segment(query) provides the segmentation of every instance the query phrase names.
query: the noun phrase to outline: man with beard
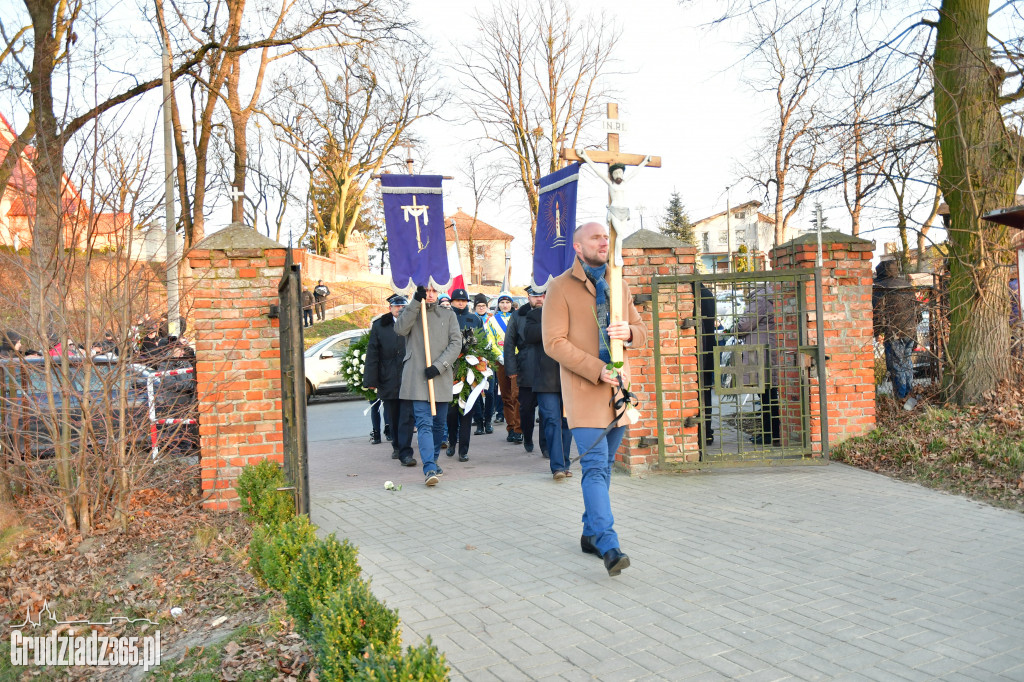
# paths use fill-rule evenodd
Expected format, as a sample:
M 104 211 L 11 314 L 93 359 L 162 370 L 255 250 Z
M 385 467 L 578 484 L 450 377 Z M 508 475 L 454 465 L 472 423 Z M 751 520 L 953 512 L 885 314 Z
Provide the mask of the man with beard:
M 608 574 L 614 577 L 631 564 L 628 556 L 621 552 L 611 508 L 609 491 L 612 465 L 626 428 L 615 415 L 614 399 L 621 393 L 619 386 L 629 387 L 630 368 L 624 355 L 621 369 L 610 368 L 611 340 L 621 340 L 626 348 L 647 344 L 647 330 L 633 304 L 629 287 L 623 282 L 621 309 L 626 320 L 610 320 L 609 232 L 604 224 L 593 222 L 578 227 L 573 236 L 573 246 L 576 256 L 572 268 L 550 282 L 543 311 L 543 348 L 560 365 L 562 393 L 567 421 L 581 457 L 584 508 L 581 550 L 602 557 Z

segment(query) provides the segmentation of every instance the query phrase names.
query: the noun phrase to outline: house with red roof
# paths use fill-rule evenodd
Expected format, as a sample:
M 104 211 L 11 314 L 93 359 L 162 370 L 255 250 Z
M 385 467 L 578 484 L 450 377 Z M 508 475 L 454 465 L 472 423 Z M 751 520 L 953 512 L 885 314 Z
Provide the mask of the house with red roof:
M 64 213 L 63 241 L 65 248 L 82 250 L 89 249 L 127 249 L 131 226 L 130 217 L 128 213 L 92 211 L 70 179 L 65 175 L 62 180 L 62 206 Z M 0 197 L 0 245 L 16 249 L 31 248 L 36 201 L 36 179 L 32 163 L 36 153 L 34 147 L 29 146 L 17 161 L 7 186 Z M 0 159 L 4 159 L 17 136 L 15 129 L 4 116 L 0 113 Z
M 467 285 L 500 285 L 504 279 L 506 250 L 515 237 L 464 212 L 460 207 L 455 214 L 445 217 L 446 231 L 446 242 L 450 244 L 458 240 L 461 264 Z

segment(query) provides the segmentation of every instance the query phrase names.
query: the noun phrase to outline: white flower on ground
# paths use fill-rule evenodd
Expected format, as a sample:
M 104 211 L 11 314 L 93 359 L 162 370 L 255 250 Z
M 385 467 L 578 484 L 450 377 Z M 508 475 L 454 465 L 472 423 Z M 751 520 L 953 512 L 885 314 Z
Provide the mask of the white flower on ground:
M 384 482 L 384 488 L 387 490 L 394 490 L 395 488 L 395 484 L 391 481 L 389 480 Z

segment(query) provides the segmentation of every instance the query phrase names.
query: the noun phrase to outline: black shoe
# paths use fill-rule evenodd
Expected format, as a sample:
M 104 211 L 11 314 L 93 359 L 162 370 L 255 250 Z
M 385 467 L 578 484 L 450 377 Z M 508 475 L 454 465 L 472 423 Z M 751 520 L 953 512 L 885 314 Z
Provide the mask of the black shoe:
M 411 457 L 406 457 L 408 458 L 400 460 L 402 465 L 408 467 L 412 467 L 417 465 L 417 461 Z
M 456 447 L 456 443 L 452 443 L 447 447 L 446 452 L 447 457 L 451 457 L 455 455 Z
M 436 467 L 436 472 L 435 472 L 438 477 L 443 476 L 444 472 L 442 468 L 439 466 Z
M 604 563 L 609 575 L 613 577 L 618 575 L 626 568 L 630 567 L 630 561 L 627 555 L 623 554 L 618 548 L 614 548 L 607 551 L 603 556 Z
M 469 461 L 468 453 L 459 453 L 459 458 L 458 458 L 460 462 L 465 462 Z
M 524 448 L 527 453 L 532 453 L 534 449 L 534 444 L 531 442 L 523 442 Z
M 390 426 L 386 425 L 385 426 L 383 431 L 383 435 L 386 440 L 390 442 L 392 441 L 392 438 L 390 430 Z
M 449 445 L 448 441 L 441 441 L 443 442 L 439 445 L 442 449 L 446 449 L 450 446 Z
M 437 472 L 431 472 L 426 474 L 425 475 L 425 485 L 429 486 L 433 486 L 437 485 L 438 481 L 438 477 Z
M 393 459 L 398 459 L 400 458 L 399 451 L 397 450 L 393 450 L 391 457 Z
M 601 554 L 593 543 L 593 536 L 581 535 L 580 542 L 582 552 L 595 555 L 601 558 Z
M 550 457 L 549 453 L 546 449 L 542 448 L 541 450 L 542 458 L 546 459 L 550 459 Z
M 485 434 L 484 427 L 481 425 L 477 425 L 476 429 L 474 430 L 473 435 L 478 435 L 476 436 L 483 435 Z
M 373 444 L 381 444 L 381 435 L 379 431 L 373 431 L 370 435 L 370 442 Z
M 484 433 L 487 434 L 493 434 L 494 430 L 491 423 L 485 423 L 484 428 Z
M 522 433 L 513 433 L 514 438 L 513 442 L 517 443 L 521 443 L 520 444 L 524 442 L 524 437 Z
M 504 419 L 503 415 L 499 414 L 499 415 L 495 416 L 494 421 L 496 423 L 504 423 Z

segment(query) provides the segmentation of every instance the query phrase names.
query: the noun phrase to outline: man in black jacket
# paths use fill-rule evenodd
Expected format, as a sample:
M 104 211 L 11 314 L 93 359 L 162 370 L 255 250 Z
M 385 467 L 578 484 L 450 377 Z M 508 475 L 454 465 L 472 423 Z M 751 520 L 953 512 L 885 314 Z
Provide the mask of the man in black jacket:
M 559 482 L 572 475 L 570 468 L 570 459 L 572 435 L 564 415 L 559 364 L 546 354 L 543 347 L 542 318 L 544 295 L 531 297 L 531 301 L 539 300 L 526 315 L 521 335 L 531 359 L 530 366 L 522 366 L 520 376 L 526 375 L 539 410 L 541 425 L 541 443 L 543 452 L 546 442 L 550 468 L 554 481 Z
M 454 456 L 458 444 L 459 461 L 467 462 L 472 420 L 472 412 L 462 415 L 456 402 L 449 407 L 447 419 L 448 437 L 449 445 L 445 454 L 450 457 Z M 469 299 L 468 292 L 464 289 L 457 289 L 452 292 L 452 309 L 455 313 L 461 332 L 471 328 L 477 334 L 483 335 L 482 323 L 479 317 L 469 307 Z
M 522 306 L 512 314 L 506 335 L 504 349 L 505 369 L 510 377 L 516 377 L 519 394 L 520 428 L 519 441 L 523 443 L 525 451 L 531 454 L 534 449 L 533 436 L 536 417 L 537 400 L 532 387 L 533 370 L 536 365 L 534 354 L 536 346 L 527 344 L 524 335 L 526 319 L 531 310 L 542 308 L 545 294 L 527 287 L 529 304 Z M 542 455 L 548 456 L 545 434 L 542 429 L 540 436 Z
M 399 396 L 405 351 L 406 338 L 397 334 L 394 325 L 407 303 L 407 299 L 398 293 L 388 299 L 390 306 L 389 312 L 375 320 L 371 327 L 364 365 L 363 387 L 376 391 L 388 416 L 388 420 L 392 426 L 392 459 L 399 459 L 404 466 L 415 466 L 417 462 L 413 457 L 412 442 L 414 421 L 412 408 L 407 401 L 400 400 Z
M 326 318 L 326 301 L 330 295 L 330 290 L 321 278 L 313 291 L 315 310 L 318 321 L 324 321 Z

